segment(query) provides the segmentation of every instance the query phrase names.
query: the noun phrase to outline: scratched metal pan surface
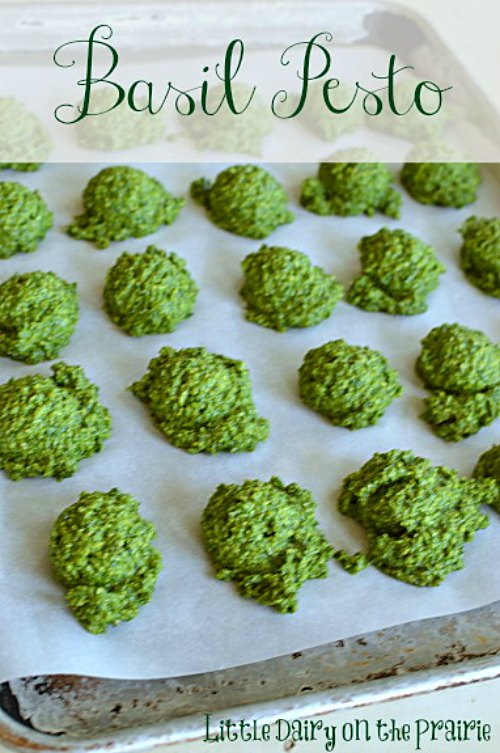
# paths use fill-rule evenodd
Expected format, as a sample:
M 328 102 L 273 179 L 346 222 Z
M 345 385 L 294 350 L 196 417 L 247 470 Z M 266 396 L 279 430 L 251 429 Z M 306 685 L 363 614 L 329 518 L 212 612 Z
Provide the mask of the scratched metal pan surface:
M 213 713 L 215 718 L 242 718 L 264 722 L 323 713 L 494 678 L 500 676 L 500 602 L 467 612 L 404 624 L 254 664 L 216 672 L 155 680 L 117 680 L 64 675 L 21 678 L 0 685 L 0 743 L 19 751 L 81 751 L 130 750 L 201 738 L 206 732 L 205 714 Z M 327 6 L 335 11 L 341 42 L 373 45 L 386 49 L 389 41 L 404 40 L 406 61 L 424 57 L 429 45 L 438 46 L 439 60 L 444 69 L 457 62 L 422 20 L 388 3 L 329 1 Z M 64 19 L 56 5 L 40 5 L 28 13 L 21 5 L 4 6 L 0 11 L 3 31 L 0 53 L 34 55 L 45 50 L 42 43 L 52 49 L 83 13 L 95 19 L 95 8 L 90 2 L 83 8 L 64 5 Z M 144 28 L 149 28 L 150 51 L 160 46 L 165 23 L 171 28 L 180 22 L 171 2 L 128 6 L 122 3 L 106 7 L 108 23 L 120 23 L 122 31 L 138 22 L 139 14 Z M 249 43 L 288 41 L 287 29 L 268 23 L 263 41 L 257 6 L 268 3 L 249 2 L 245 28 Z M 203 15 L 208 29 L 207 38 L 216 39 L 216 20 L 232 12 L 232 2 L 203 2 Z M 468 97 L 475 103 L 479 92 L 464 71 L 462 80 Z M 289 0 L 290 24 L 295 24 L 303 2 Z M 179 26 L 174 37 L 185 48 L 189 41 Z M 309 20 L 300 18 L 305 33 L 318 28 L 306 28 Z M 321 13 L 321 2 L 312 2 L 317 13 Z M 495 127 L 496 115 L 492 110 L 491 124 Z M 479 102 L 484 113 L 489 103 Z M 272 16 L 266 7 L 266 18 L 272 22 Z

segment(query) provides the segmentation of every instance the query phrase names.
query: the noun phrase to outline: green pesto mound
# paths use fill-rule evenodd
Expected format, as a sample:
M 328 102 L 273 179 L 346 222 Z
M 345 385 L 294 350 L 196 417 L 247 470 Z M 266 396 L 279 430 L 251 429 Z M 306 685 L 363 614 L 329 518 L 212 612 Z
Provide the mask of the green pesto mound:
M 10 169 L 23 172 L 30 172 L 38 169 L 48 158 L 52 147 L 51 140 L 41 122 L 34 113 L 29 112 L 24 104 L 12 97 L 0 97 L 0 169 Z
M 158 181 L 139 169 L 125 166 L 112 166 L 102 170 L 90 180 L 83 193 L 84 212 L 74 220 L 67 230 L 68 234 L 75 238 L 94 242 L 97 248 L 107 248 L 112 241 L 122 241 L 132 237 L 143 237 L 154 232 L 163 225 L 169 225 L 173 223 L 184 203 L 183 199 L 174 198 Z
M 460 208 L 475 202 L 477 198 L 477 190 L 481 180 L 481 176 L 478 166 L 473 163 L 458 161 L 459 155 L 447 147 L 430 143 L 424 143 L 416 147 L 411 152 L 401 174 L 401 182 L 411 196 L 420 203 L 449 207 Z M 439 158 L 446 161 L 435 161 Z
M 402 230 L 391 230 L 383 228 L 374 235 L 362 238 L 359 244 L 362 272 L 353 282 L 347 294 L 347 302 L 368 311 L 379 311 L 391 314 L 408 315 L 420 314 L 427 310 L 427 296 L 438 286 L 439 275 L 445 272 L 445 268 L 436 258 L 434 249 L 416 237 Z
M 309 351 L 306 355 L 303 363 L 299 370 L 299 394 L 305 404 L 325 417 L 333 424 L 354 430 L 376 424 L 392 401 L 401 395 L 403 390 L 399 382 L 397 372 L 391 368 L 383 355 L 367 347 L 350 345 L 342 340 L 335 340 Z
M 141 517 L 138 511 L 139 501 L 115 488 L 107 492 L 83 492 L 76 503 L 63 510 L 55 522 L 50 539 L 50 557 L 55 577 L 68 589 L 66 599 L 75 617 L 87 631 L 96 634 L 104 633 L 108 627 L 134 619 L 137 615 L 140 607 L 150 601 L 162 566 L 160 553 L 149 543 L 157 536 L 154 525 Z
M 234 484 L 220 484 L 210 499 L 202 517 L 202 532 L 205 545 L 214 565 L 217 578 L 234 582 L 241 595 L 276 609 L 283 614 L 297 610 L 297 593 L 306 580 L 328 577 L 327 563 L 332 554 L 332 549 L 320 531 L 314 516 L 315 504 L 310 493 L 293 483 L 286 487 L 278 477 L 272 477 L 270 481 L 246 480 L 241 486 Z
M 393 178 L 387 167 L 380 162 L 370 162 L 371 155 L 368 151 L 361 149 L 350 149 L 336 152 L 329 162 L 320 163 L 317 177 L 307 179 L 302 186 L 300 202 L 305 209 L 320 215 L 352 216 L 365 214 L 371 216 L 377 211 L 394 218 L 398 218 L 402 196 L 392 187 Z
M 10 380 L 0 386 L 0 467 L 13 480 L 36 476 L 51 477 L 59 480 L 73 475 L 82 460 L 101 450 L 103 443 L 111 434 L 111 421 L 109 413 L 98 401 L 98 388 L 87 379 L 81 367 L 67 365 L 61 361 L 51 367 L 53 377 L 47 377 L 37 374 Z
M 181 321 L 192 315 L 198 291 L 198 287 L 187 270 L 185 261 L 173 252 L 169 254 L 154 246 L 149 246 L 144 253 L 131 254 L 126 252 L 121 255 L 107 273 L 104 294 L 105 309 L 113 322 L 131 336 L 138 337 L 149 334 L 173 332 Z
M 241 236 L 259 239 L 267 237 L 279 226 L 293 221 L 295 215 L 287 209 L 288 198 L 282 186 L 272 175 L 262 168 L 254 165 L 235 165 L 220 172 L 213 183 L 202 178 L 191 184 L 191 196 L 199 204 L 204 206 L 212 222 L 219 227 L 227 231 Z
M 214 114 L 207 115 L 200 110 L 189 116 L 183 116 L 181 121 L 184 134 L 194 142 L 199 150 L 258 156 L 262 153 L 263 140 L 272 130 L 272 115 L 265 101 L 255 92 L 250 103 L 245 111 L 237 115 L 231 112 L 226 102 L 219 106 L 225 94 L 225 84 L 220 84 L 209 91 L 206 103 L 209 112 Z M 246 105 L 252 94 L 252 87 L 237 83 L 232 86 L 232 90 L 236 107 L 240 109 Z
M 144 377 L 130 387 L 134 394 L 148 406 L 154 423 L 171 444 L 190 453 L 208 453 L 253 451 L 258 443 L 266 439 L 269 433 L 269 421 L 258 416 L 252 397 L 249 374 L 245 363 L 211 353 L 200 347 L 177 350 L 164 346 L 157 358 L 152 360 Z
M 0 285 L 0 355 L 29 363 L 35 363 L 56 358 L 62 348 L 68 344 L 77 324 L 79 312 L 76 284 L 67 282 L 52 272 L 36 271 L 23 274 L 16 274 Z
M 284 331 L 292 327 L 308 327 L 317 324 L 330 316 L 342 296 L 342 287 L 333 276 L 326 273 L 320 267 L 312 265 L 310 260 L 306 254 L 283 247 L 270 247 L 263 245 L 259 251 L 248 255 L 242 263 L 245 279 L 240 293 L 246 303 L 246 318 L 251 322 L 280 331 Z
M 500 298 L 500 218 L 484 218 L 470 217 L 465 221 L 460 230 L 463 240 L 460 259 L 461 267 L 470 282 L 486 294 Z
M 405 80 L 396 81 L 393 92 L 396 109 L 404 115 L 396 115 L 390 107 L 388 89 L 378 92 L 378 96 L 383 99 L 383 109 L 376 115 L 368 116 L 366 120 L 370 128 L 413 142 L 429 141 L 439 138 L 448 119 L 447 109 L 443 108 L 437 113 L 429 116 L 419 111 L 414 104 L 415 91 L 420 81 L 414 78 L 409 78 Z M 421 89 L 422 106 L 430 112 L 436 105 L 434 95 L 427 91 Z
M 131 109 L 125 101 L 115 108 L 116 96 L 116 91 L 105 89 L 93 91 L 91 102 L 91 113 L 99 113 L 94 117 L 85 117 L 75 125 L 75 129 L 80 145 L 88 149 L 117 151 L 157 143 L 163 140 L 165 133 L 165 126 L 162 114 L 158 115 L 153 115 L 146 109 L 138 111 Z M 146 107 L 146 100 L 137 102 L 137 107 Z
M 362 125 L 364 119 L 363 108 L 356 103 L 350 107 L 353 97 L 353 92 L 350 86 L 343 84 L 328 92 L 328 97 L 334 107 L 338 109 L 346 108 L 344 112 L 338 113 L 330 111 L 325 103 L 323 92 L 324 84 L 319 82 L 311 85 L 306 105 L 302 117 L 307 126 L 325 141 L 335 141 L 343 135 L 352 132 Z
M 426 409 L 421 417 L 428 422 L 435 433 L 446 441 L 459 441 L 478 432 L 481 428 L 490 424 L 500 415 L 500 346 L 491 342 L 485 334 L 458 324 L 444 324 L 433 329 L 422 341 L 422 349 L 416 364 L 416 369 L 425 386 L 432 392 L 432 396 L 424 401 Z
M 496 483 L 497 494 L 495 500 L 490 503 L 500 515 L 500 445 L 494 445 L 487 451 L 481 455 L 472 475 L 476 478 L 492 478 Z
M 0 258 L 8 258 L 17 253 L 31 253 L 35 250 L 53 224 L 53 216 L 38 191 L 32 191 L 20 183 L 12 182 L 0 182 Z
M 367 554 L 351 557 L 341 550 L 334 555 L 346 569 L 357 573 L 364 565 L 371 564 L 393 577 L 416 586 L 438 586 L 448 574 L 464 567 L 464 544 L 472 539 L 477 531 L 488 526 L 489 520 L 479 509 L 480 503 L 491 503 L 495 495 L 495 484 L 490 480 L 472 480 L 459 477 L 455 470 L 439 466 L 433 466 L 429 460 L 415 456 L 411 451 L 394 450 L 384 453 L 377 453 L 357 471 L 347 476 L 343 483 L 338 505 L 340 512 L 354 519 L 364 528 L 367 538 Z

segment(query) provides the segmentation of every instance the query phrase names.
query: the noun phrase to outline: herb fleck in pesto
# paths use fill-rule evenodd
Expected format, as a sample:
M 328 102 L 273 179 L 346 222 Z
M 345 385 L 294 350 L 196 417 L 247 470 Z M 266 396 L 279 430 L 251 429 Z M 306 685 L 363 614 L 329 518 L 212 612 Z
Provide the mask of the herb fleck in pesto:
M 370 162 L 370 153 L 363 149 L 341 150 L 333 155 L 330 162 L 321 163 L 316 178 L 308 178 L 303 185 L 300 200 L 302 205 L 308 210 L 320 215 L 330 215 L 351 216 L 365 214 L 370 216 L 379 211 L 390 217 L 398 218 L 402 196 L 392 187 L 393 178 L 387 167 L 380 162 Z
M 500 445 L 495 445 L 482 454 L 474 470 L 474 478 L 490 478 L 496 481 L 496 487 L 497 491 L 496 498 L 490 503 L 500 515 Z
M 335 340 L 308 352 L 299 371 L 299 394 L 304 403 L 325 417 L 333 424 L 352 429 L 359 429 L 377 423 L 393 400 L 401 395 L 403 390 L 398 380 L 397 372 L 391 368 L 383 355 L 367 347 L 350 345 L 342 340 Z
M 500 347 L 490 341 L 484 333 L 458 324 L 444 324 L 433 329 L 422 341 L 422 350 L 417 360 L 416 369 L 424 384 L 434 394 L 424 401 L 426 409 L 421 417 L 428 422 L 435 433 L 446 441 L 459 441 L 478 432 L 481 428 L 492 423 L 500 414 Z
M 32 191 L 23 185 L 15 182 L 0 182 L 0 258 L 8 258 L 17 253 L 29 253 L 35 251 L 39 244 L 45 237 L 48 230 L 52 227 L 53 217 L 44 200 L 37 191 Z
M 306 254 L 283 247 L 270 247 L 263 245 L 259 251 L 248 255 L 242 263 L 245 276 L 245 282 L 240 292 L 247 304 L 246 319 L 262 326 L 284 331 L 291 327 L 307 327 L 317 324 L 330 316 L 342 296 L 342 287 L 333 276 L 329 275 L 320 268 L 312 265 Z
M 78 298 L 76 290 L 76 284 L 68 283 L 53 272 L 36 271 L 13 276 L 0 285 L 0 355 L 29 363 L 35 363 L 56 358 L 62 348 L 68 344 L 78 322 Z
M 471 283 L 488 295 L 500 298 L 500 218 L 494 218 L 488 219 L 484 218 L 470 217 L 463 225 L 460 231 L 464 240 L 461 251 L 461 266 L 465 274 Z
M 320 531 L 314 516 L 315 504 L 310 493 L 293 483 L 285 486 L 278 477 L 272 477 L 269 482 L 248 479 L 240 486 L 233 484 L 218 486 L 203 513 L 202 530 L 205 546 L 213 561 L 217 578 L 234 581 L 241 595 L 265 605 L 272 606 L 282 613 L 293 612 L 297 610 L 297 593 L 306 580 L 328 577 L 327 561 L 332 555 L 332 549 Z
M 189 348 L 178 350 L 164 346 L 157 358 L 153 359 L 145 376 L 129 388 L 137 397 L 148 405 L 155 425 L 163 432 L 170 443 L 191 453 L 205 452 L 209 453 L 253 451 L 258 443 L 266 439 L 269 433 L 269 421 L 258 416 L 252 397 L 248 370 L 244 363 L 208 352 L 203 348 Z
M 134 619 L 137 615 L 140 607 L 150 601 L 161 567 L 161 555 L 150 543 L 156 536 L 155 526 L 141 517 L 138 511 L 139 503 L 132 497 L 115 489 L 106 492 L 82 493 L 78 501 L 63 511 L 56 520 L 50 538 L 50 555 L 55 577 L 68 589 L 66 599 L 75 617 L 87 631 L 96 634 L 104 633 L 109 626 Z
M 438 286 L 439 275 L 445 272 L 445 268 L 437 259 L 433 248 L 414 236 L 402 230 L 391 230 L 383 228 L 374 235 L 362 238 L 358 246 L 361 258 L 362 273 L 352 284 L 347 294 L 348 302 L 368 311 L 382 311 L 390 314 L 411 315 L 422 313 L 427 310 L 427 295 Z
M 98 388 L 87 379 L 81 367 L 67 365 L 61 362 L 52 366 L 53 377 L 47 377 L 37 374 L 10 380 L 0 386 L 0 466 L 12 480 L 36 476 L 53 477 L 59 480 L 74 475 L 81 460 L 101 450 L 104 441 L 111 435 L 111 422 L 109 412 L 98 401 Z
M 172 225 L 184 203 L 183 199 L 174 198 L 163 186 L 160 182 L 138 169 L 125 166 L 113 166 L 102 170 L 90 180 L 83 194 L 84 213 L 76 218 L 66 231 L 73 237 L 94 242 L 97 248 L 107 248 L 112 241 L 122 241 L 132 237 L 142 237 L 155 232 L 161 225 Z
M 205 207 L 210 218 L 214 224 L 229 232 L 242 236 L 259 239 L 267 237 L 279 226 L 293 221 L 294 215 L 287 208 L 287 197 L 280 183 L 270 174 L 262 168 L 254 165 L 237 165 L 226 169 L 217 176 L 213 184 L 203 178 L 191 183 L 191 195 L 194 200 Z
M 185 261 L 174 253 L 169 253 L 150 245 L 144 253 L 133 254 L 123 253 L 108 272 L 104 292 L 105 308 L 113 322 L 131 336 L 138 337 L 149 334 L 173 332 L 179 323 L 192 314 L 198 290 L 198 287 L 187 270 Z
M 438 586 L 448 574 L 463 567 L 464 544 L 472 540 L 476 531 L 488 526 L 489 520 L 479 509 L 480 503 L 491 503 L 495 495 L 495 486 L 492 480 L 471 480 L 459 477 L 456 472 L 445 467 L 433 466 L 429 460 L 418 457 L 409 451 L 394 450 L 384 453 L 377 453 L 356 472 L 349 475 L 344 481 L 339 501 L 339 511 L 357 521 L 366 531 L 368 542 L 366 562 L 361 554 L 350 556 L 341 550 L 334 557 L 349 570 L 357 571 L 365 564 L 372 564 L 390 576 L 417 586 Z M 359 568 L 352 567 L 358 557 Z
M 404 165 L 401 175 L 402 184 L 413 198 L 420 203 L 449 207 L 460 208 L 474 202 L 477 197 L 477 189 L 481 179 L 479 169 L 476 164 L 456 161 L 459 157 L 453 150 L 431 143 L 418 145 L 410 154 L 408 162 Z M 439 162 L 435 161 L 438 157 L 447 161 Z

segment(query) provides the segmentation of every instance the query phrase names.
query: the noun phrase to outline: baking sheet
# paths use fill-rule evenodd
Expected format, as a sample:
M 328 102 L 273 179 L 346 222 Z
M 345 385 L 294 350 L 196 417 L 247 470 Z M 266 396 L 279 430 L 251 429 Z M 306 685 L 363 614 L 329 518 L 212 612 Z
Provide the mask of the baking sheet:
M 359 269 L 356 241 L 384 226 L 404 228 L 434 245 L 447 270 L 426 314 L 409 318 L 367 313 L 341 302 L 331 318 L 312 329 L 276 333 L 246 322 L 238 292 L 242 282 L 240 263 L 246 254 L 258 249 L 259 242 L 233 236 L 210 225 L 203 211 L 188 200 L 176 223 L 144 239 L 130 240 L 100 251 L 61 232 L 81 206 L 79 194 L 100 165 L 47 165 L 38 174 L 10 177 L 40 189 L 55 213 L 54 228 L 36 253 L 0 262 L 0 280 L 16 272 L 50 268 L 78 285 L 81 301 L 81 319 L 71 343 L 60 356 L 68 363 L 83 365 L 88 376 L 101 387 L 101 398 L 112 414 L 114 431 L 101 453 L 83 462 L 75 476 L 62 482 L 29 478 L 15 483 L 0 476 L 0 582 L 3 620 L 0 629 L 0 680 L 32 674 L 68 673 L 125 678 L 174 676 L 248 663 L 398 623 L 472 608 L 500 599 L 500 573 L 490 565 L 499 555 L 499 519 L 491 512 L 491 525 L 466 546 L 465 569 L 451 575 L 438 589 L 420 589 L 394 580 L 371 568 L 353 578 L 332 562 L 328 579 L 308 582 L 301 590 L 298 613 L 284 616 L 239 596 L 231 584 L 216 581 L 201 543 L 199 529 L 200 514 L 218 483 L 240 483 L 247 478 L 267 479 L 275 473 L 288 483 L 294 481 L 311 490 L 316 501 L 321 528 L 335 546 L 356 550 L 364 544 L 359 528 L 335 510 L 342 479 L 378 451 L 407 448 L 469 475 L 479 455 L 498 439 L 498 422 L 456 446 L 436 438 L 418 417 L 425 393 L 413 371 L 421 338 L 436 324 L 455 321 L 484 330 L 492 339 L 498 339 L 499 302 L 480 293 L 466 282 L 457 266 L 460 238 L 456 231 L 468 215 L 498 215 L 500 192 L 486 169 L 478 203 L 461 211 L 424 207 L 405 197 L 400 222 L 383 218 L 322 218 L 305 212 L 298 205 L 299 184 L 316 169 L 310 165 L 274 165 L 269 169 L 286 185 L 297 222 L 279 229 L 266 242 L 298 248 L 348 285 Z M 84 490 L 108 490 L 115 485 L 139 498 L 142 514 L 155 522 L 165 563 L 152 602 L 142 609 L 138 618 L 96 637 L 86 633 L 66 609 L 63 590 L 52 578 L 46 545 L 54 518 Z M 253 454 L 192 456 L 170 446 L 154 428 L 144 405 L 125 389 L 145 372 L 148 363 L 165 343 L 175 347 L 200 346 L 244 361 L 249 365 L 257 409 L 271 420 L 271 436 Z M 406 393 L 392 404 L 377 426 L 355 432 L 332 426 L 301 404 L 297 396 L 297 371 L 307 350 L 337 337 L 381 350 L 398 370 Z M 101 306 L 104 274 L 121 252 L 143 250 L 150 242 L 183 255 L 201 289 L 194 316 L 169 335 L 130 339 L 108 320 Z M 190 181 L 203 175 L 213 177 L 224 166 L 148 165 L 147 169 L 177 195 L 186 195 Z M 30 373 L 49 373 L 48 364 L 29 366 L 0 358 L 0 381 Z

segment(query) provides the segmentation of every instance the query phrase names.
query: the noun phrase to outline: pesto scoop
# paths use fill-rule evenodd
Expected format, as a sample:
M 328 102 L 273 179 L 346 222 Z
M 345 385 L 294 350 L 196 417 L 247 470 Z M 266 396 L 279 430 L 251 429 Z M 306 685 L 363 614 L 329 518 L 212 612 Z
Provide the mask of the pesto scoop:
M 300 199 L 302 206 L 309 211 L 321 215 L 355 216 L 365 214 L 372 217 L 377 210 L 390 217 L 399 218 L 401 196 L 392 186 L 393 178 L 387 167 L 381 163 L 370 161 L 372 155 L 365 149 L 351 149 L 337 152 L 331 157 L 331 161 L 320 163 L 317 177 L 308 179 L 303 183 Z
M 313 265 L 306 254 L 283 247 L 270 247 L 263 245 L 259 251 L 248 255 L 242 263 L 245 281 L 240 293 L 246 303 L 246 318 L 254 323 L 280 331 L 284 331 L 292 327 L 308 327 L 317 324 L 330 316 L 342 296 L 342 288 L 333 275 L 329 275 L 319 267 Z
M 347 294 L 347 301 L 352 304 L 368 311 L 382 311 L 390 314 L 411 315 L 422 313 L 427 310 L 427 296 L 438 286 L 439 275 L 445 272 L 445 268 L 436 258 L 434 249 L 416 237 L 402 230 L 391 230 L 383 228 L 374 235 L 362 238 L 358 247 L 360 252 L 362 272 L 353 282 Z
M 98 401 L 98 388 L 88 380 L 81 367 L 68 365 L 62 362 L 51 366 L 52 377 L 36 374 L 10 380 L 0 386 L 0 467 L 13 480 L 36 476 L 51 477 L 59 480 L 73 475 L 82 460 L 101 450 L 103 443 L 111 434 L 111 421 L 109 413 Z
M 288 199 L 282 186 L 272 175 L 262 168 L 254 165 L 235 165 L 220 172 L 213 183 L 202 178 L 191 184 L 191 196 L 198 203 L 204 206 L 212 222 L 220 228 L 238 235 L 258 239 L 267 237 L 279 226 L 293 221 L 294 215 L 287 208 Z
M 299 394 L 305 404 L 325 417 L 333 424 L 354 430 L 363 428 L 377 423 L 393 400 L 401 395 L 403 390 L 399 382 L 397 372 L 391 368 L 383 355 L 367 347 L 350 345 L 342 340 L 334 340 L 308 352 L 299 370 Z
M 449 207 L 460 208 L 476 201 L 477 197 L 477 189 L 482 179 L 477 164 L 459 161 L 459 156 L 455 151 L 444 146 L 429 142 L 417 146 L 410 152 L 409 161 L 405 164 L 401 173 L 401 182 L 411 196 L 420 203 Z M 438 157 L 444 161 L 435 161 Z
M 8 258 L 17 253 L 31 253 L 35 250 L 53 224 L 53 216 L 38 191 L 32 191 L 20 183 L 12 182 L 0 182 L 0 258 Z
M 139 169 L 126 166 L 112 166 L 102 170 L 90 180 L 83 193 L 84 210 L 67 229 L 68 234 L 75 238 L 94 242 L 97 248 L 107 248 L 112 241 L 122 241 L 132 237 L 143 237 L 154 232 L 163 225 L 173 224 L 185 200 L 174 198 L 163 186 L 160 182 Z
M 500 514 L 500 445 L 493 446 L 487 451 L 481 455 L 472 475 L 476 478 L 492 478 L 496 483 L 497 494 L 495 499 L 490 503 L 496 511 Z
M 27 109 L 24 104 L 13 97 L 0 97 L 0 169 L 10 169 L 23 172 L 35 171 L 48 159 L 52 146 L 50 138 L 38 117 Z
M 367 537 L 367 553 L 350 556 L 340 549 L 334 556 L 346 570 L 357 573 L 364 566 L 372 564 L 390 576 L 417 586 L 438 586 L 450 572 L 463 568 L 464 543 L 472 540 L 477 531 L 489 525 L 489 519 L 478 509 L 481 503 L 492 503 L 495 497 L 495 483 L 491 480 L 471 480 L 459 477 L 456 471 L 440 466 L 433 466 L 429 460 L 417 456 L 410 451 L 393 450 L 385 453 L 377 453 L 357 471 L 351 474 L 344 480 L 338 504 L 340 512 L 356 520 L 365 530 Z
M 153 421 L 170 443 L 190 453 L 205 452 L 209 453 L 253 451 L 258 443 L 266 439 L 269 433 L 269 421 L 258 416 L 252 397 L 249 374 L 245 363 L 211 353 L 200 347 L 177 350 L 164 346 L 157 358 L 152 360 L 144 377 L 130 387 L 133 393 L 149 407 Z
M 467 219 L 460 229 L 463 240 L 460 257 L 461 268 L 471 283 L 488 295 L 500 298 L 500 218 L 478 218 L 473 216 Z
M 459 441 L 478 432 L 481 428 L 492 423 L 500 414 L 500 346 L 491 342 L 485 334 L 458 324 L 444 324 L 433 329 L 422 341 L 422 349 L 416 363 L 416 370 L 426 387 L 432 391 L 432 396 L 423 400 L 427 410 L 420 416 L 428 422 L 435 433 L 446 441 Z
M 105 309 L 113 322 L 128 334 L 134 337 L 158 333 L 168 333 L 174 331 L 179 323 L 191 315 L 193 310 L 198 291 L 198 287 L 187 270 L 185 261 L 173 252 L 169 254 L 154 246 L 148 246 L 145 252 L 136 254 L 124 253 L 118 258 L 107 274 L 104 292 Z
M 214 565 L 216 577 L 222 580 L 232 580 L 243 597 L 255 599 L 259 603 L 273 607 L 282 613 L 293 612 L 297 609 L 297 593 L 306 580 L 328 577 L 327 563 L 332 555 L 332 550 L 319 528 L 314 516 L 315 504 L 310 493 L 294 483 L 286 486 L 278 477 L 272 477 L 269 481 L 247 480 L 241 485 L 231 484 L 218 486 L 204 510 L 201 524 L 204 543 Z
M 138 614 L 139 608 L 150 601 L 161 567 L 161 554 L 149 543 L 157 536 L 154 525 L 141 517 L 138 511 L 139 501 L 115 488 L 107 492 L 82 492 L 78 501 L 62 511 L 55 522 L 50 539 L 50 557 L 55 576 L 67 589 L 66 600 L 75 617 L 87 631 L 96 634 L 104 633 L 108 627 L 134 619 Z
M 78 297 L 75 283 L 68 283 L 53 272 L 36 271 L 13 276 L 0 285 L 0 355 L 29 363 L 35 363 L 56 358 L 62 348 L 68 344 L 78 322 Z

